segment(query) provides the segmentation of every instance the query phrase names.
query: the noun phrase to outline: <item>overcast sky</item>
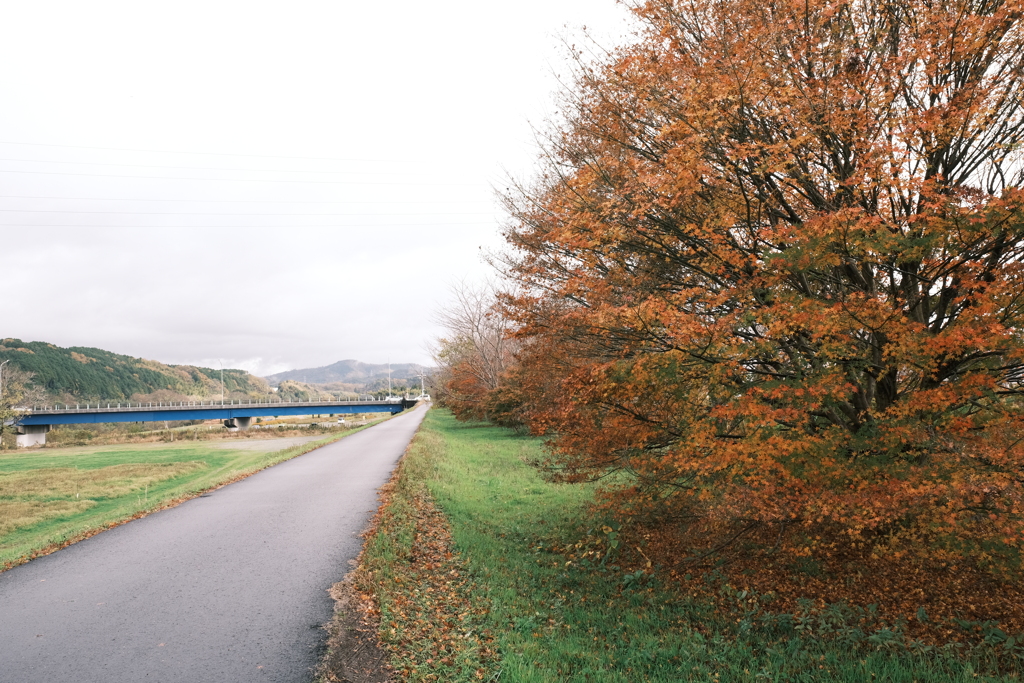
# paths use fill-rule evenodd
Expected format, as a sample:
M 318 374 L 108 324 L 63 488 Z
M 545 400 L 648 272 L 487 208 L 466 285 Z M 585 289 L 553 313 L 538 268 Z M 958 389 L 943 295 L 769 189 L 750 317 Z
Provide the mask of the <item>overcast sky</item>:
M 505 173 L 528 177 L 537 152 L 531 129 L 552 113 L 557 73 L 566 73 L 562 38 L 578 39 L 583 25 L 604 45 L 615 45 L 627 31 L 628 12 L 612 0 L 520 0 L 515 3 L 483 3 L 478 0 L 300 1 L 57 2 L 1 0 L 0 21 L 0 336 L 67 346 L 91 346 L 166 362 L 243 367 L 259 375 L 353 358 L 369 362 L 429 362 L 428 344 L 439 332 L 431 318 L 453 280 L 487 278 L 481 251 L 499 249 L 501 214 L 492 188 L 504 186 Z

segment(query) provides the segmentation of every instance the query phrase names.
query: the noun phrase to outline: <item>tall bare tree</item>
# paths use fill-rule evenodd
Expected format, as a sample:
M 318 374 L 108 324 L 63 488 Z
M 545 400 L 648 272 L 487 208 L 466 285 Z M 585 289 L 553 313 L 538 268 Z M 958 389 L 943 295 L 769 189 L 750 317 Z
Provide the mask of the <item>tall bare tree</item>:
M 509 338 L 509 322 L 497 309 L 497 292 L 493 283 L 477 287 L 461 282 L 450 287 L 452 300 L 436 314 L 436 321 L 446 329 L 446 335 L 437 341 L 433 355 L 439 369 L 436 383 L 442 392 L 438 400 L 462 417 L 487 418 L 488 402 L 501 388 L 503 378 L 513 359 L 515 341 Z

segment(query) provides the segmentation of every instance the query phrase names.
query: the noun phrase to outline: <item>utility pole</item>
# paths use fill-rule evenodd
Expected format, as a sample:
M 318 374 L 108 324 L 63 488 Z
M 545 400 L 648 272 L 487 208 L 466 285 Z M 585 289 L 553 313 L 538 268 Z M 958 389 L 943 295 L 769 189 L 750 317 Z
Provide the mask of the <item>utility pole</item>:
M 3 393 L 3 366 L 9 363 L 10 359 L 0 362 L 0 399 L 2 399 Z
M 388 395 L 388 399 L 392 399 L 392 381 L 391 376 L 390 359 L 388 359 L 388 376 L 389 386 Z
M 223 366 L 223 360 L 219 358 L 220 368 L 221 395 L 221 404 L 224 405 L 224 389 Z
M 8 363 L 10 359 L 0 362 L 0 440 L 5 430 L 5 421 L 6 419 L 3 401 L 2 399 L 3 395 L 3 388 L 2 373 L 4 365 Z M 2 447 L 1 443 L 0 447 Z

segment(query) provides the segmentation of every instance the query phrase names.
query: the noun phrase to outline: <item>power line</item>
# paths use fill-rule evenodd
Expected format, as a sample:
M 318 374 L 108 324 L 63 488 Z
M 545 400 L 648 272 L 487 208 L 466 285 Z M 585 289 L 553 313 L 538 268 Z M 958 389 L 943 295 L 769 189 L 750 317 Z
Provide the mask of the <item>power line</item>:
M 262 200 L 248 199 L 240 200 L 210 199 L 128 198 L 69 197 L 55 196 L 0 195 L 0 199 L 30 199 L 84 201 L 137 202 L 175 202 L 198 203 L 262 203 L 285 204 L 290 203 L 313 204 L 376 204 L 380 203 L 393 204 L 459 204 L 490 203 L 490 200 L 429 200 L 425 201 L 409 200 L 396 201 L 392 200 L 372 200 L 350 201 L 322 200 Z
M 443 222 L 433 223 L 408 223 L 346 224 L 342 225 L 334 224 L 296 224 L 292 223 L 276 225 L 253 224 L 239 225 L 171 225 L 156 224 L 142 225 L 113 225 L 53 224 L 0 224 L 0 228 L 24 228 L 28 229 L 51 228 L 123 228 L 127 229 L 160 228 L 301 228 L 370 228 L 393 227 L 443 227 L 466 226 L 483 226 L 494 227 L 497 222 L 465 222 L 461 223 Z
M 337 161 L 375 163 L 428 163 L 413 160 L 348 158 L 313 157 L 299 156 L 269 155 L 238 154 L 207 152 L 193 152 L 185 151 L 119 148 L 92 146 L 70 145 L 0 141 L 0 145 L 13 145 L 34 147 L 80 149 L 145 153 L 153 153 L 206 156 L 249 158 L 265 158 L 303 160 Z
M 233 167 L 177 166 L 149 164 L 130 164 L 102 162 L 59 161 L 49 160 L 6 158 L 0 156 L 0 161 L 87 166 L 110 166 L 132 168 L 150 168 L 184 170 L 235 171 L 248 172 L 330 174 L 334 175 L 345 174 L 349 175 L 358 174 L 391 175 L 422 175 L 417 173 L 405 172 L 395 174 L 387 171 L 377 171 L 355 170 L 348 171 L 326 170 L 319 171 L 313 170 L 265 169 L 254 169 Z
M 467 186 L 483 187 L 484 183 L 445 183 L 387 182 L 349 181 L 301 180 L 260 179 L 210 178 L 190 177 L 146 176 L 76 173 L 50 171 L 24 171 L 0 170 L 0 173 L 44 175 L 56 175 L 82 177 L 143 179 L 162 180 L 177 180 L 194 181 L 272 183 L 303 184 L 363 185 L 398 186 Z
M 442 212 L 434 214 L 425 214 L 421 212 L 405 213 L 263 213 L 235 213 L 187 212 L 152 212 L 130 211 L 90 211 L 56 210 L 8 209 L 0 209 L 0 213 L 40 213 L 122 215 L 167 215 L 190 216 L 401 216 L 434 215 L 440 216 L 453 215 L 489 215 L 493 212 Z

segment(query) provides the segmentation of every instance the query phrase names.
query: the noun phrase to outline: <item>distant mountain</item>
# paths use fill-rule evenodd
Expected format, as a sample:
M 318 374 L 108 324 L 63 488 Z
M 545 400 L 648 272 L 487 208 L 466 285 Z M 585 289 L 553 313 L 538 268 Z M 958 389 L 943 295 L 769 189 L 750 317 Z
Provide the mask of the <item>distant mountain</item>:
M 349 359 L 340 361 L 327 366 L 312 368 L 291 370 L 270 375 L 264 378 L 272 385 L 276 386 L 287 380 L 312 384 L 328 384 L 339 383 L 359 385 L 367 385 L 381 379 L 387 380 L 388 374 L 388 364 L 371 364 Z M 413 363 L 394 363 L 390 366 L 392 379 L 410 381 L 418 377 L 420 373 L 429 373 L 432 369 L 426 366 Z
M 221 370 L 183 365 L 169 365 L 154 361 L 114 353 L 100 349 L 85 347 L 62 348 L 45 342 L 26 342 L 12 338 L 0 339 L 0 361 L 10 359 L 10 365 L 31 374 L 31 384 L 44 391 L 52 399 L 64 402 L 83 400 L 197 400 L 221 395 Z M 269 394 L 271 390 L 264 380 L 239 369 L 223 369 L 224 397 L 256 397 Z

